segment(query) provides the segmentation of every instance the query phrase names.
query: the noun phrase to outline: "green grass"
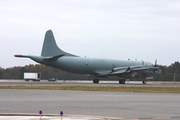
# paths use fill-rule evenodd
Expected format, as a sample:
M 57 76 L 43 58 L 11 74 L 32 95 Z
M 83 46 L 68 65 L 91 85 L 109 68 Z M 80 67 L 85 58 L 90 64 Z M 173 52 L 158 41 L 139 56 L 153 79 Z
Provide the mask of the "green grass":
M 0 89 L 28 89 L 45 90 L 68 90 L 85 91 L 98 91 L 115 92 L 132 92 L 149 93 L 180 93 L 180 87 L 131 87 L 121 86 L 117 87 L 107 86 L 104 87 L 100 86 L 0 86 Z

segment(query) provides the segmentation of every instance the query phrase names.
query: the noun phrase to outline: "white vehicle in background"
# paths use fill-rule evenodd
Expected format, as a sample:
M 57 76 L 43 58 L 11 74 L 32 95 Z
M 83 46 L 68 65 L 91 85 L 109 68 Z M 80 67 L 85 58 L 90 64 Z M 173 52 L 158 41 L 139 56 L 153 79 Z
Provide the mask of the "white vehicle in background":
M 41 73 L 35 73 L 29 72 L 25 72 L 24 75 L 24 80 L 27 81 L 31 80 L 34 81 L 38 81 L 39 82 L 41 78 Z

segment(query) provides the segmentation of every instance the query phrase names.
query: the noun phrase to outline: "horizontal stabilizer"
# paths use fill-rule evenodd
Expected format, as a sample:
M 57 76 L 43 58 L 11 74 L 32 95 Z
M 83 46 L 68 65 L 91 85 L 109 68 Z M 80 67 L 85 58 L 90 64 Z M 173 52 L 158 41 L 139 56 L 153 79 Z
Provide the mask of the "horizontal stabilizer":
M 54 61 L 63 56 L 65 55 L 63 54 L 64 55 L 59 55 L 51 57 L 45 57 L 44 60 Z
M 24 57 L 29 58 L 29 56 L 25 55 L 20 55 L 17 54 L 13 56 L 16 57 Z

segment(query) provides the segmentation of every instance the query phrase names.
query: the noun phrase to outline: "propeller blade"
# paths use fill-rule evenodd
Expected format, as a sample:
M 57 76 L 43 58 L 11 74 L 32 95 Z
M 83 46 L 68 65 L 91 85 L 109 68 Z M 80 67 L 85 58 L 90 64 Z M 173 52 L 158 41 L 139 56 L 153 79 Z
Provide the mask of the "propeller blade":
M 155 61 L 155 67 L 157 67 L 157 58 Z

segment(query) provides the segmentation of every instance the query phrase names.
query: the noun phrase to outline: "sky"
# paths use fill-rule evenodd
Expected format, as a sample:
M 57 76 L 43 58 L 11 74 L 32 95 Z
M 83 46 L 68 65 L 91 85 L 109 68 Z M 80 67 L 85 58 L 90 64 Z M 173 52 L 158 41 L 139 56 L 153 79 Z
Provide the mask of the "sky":
M 0 0 L 0 67 L 7 68 L 17 66 L 23 66 L 31 64 L 38 64 L 35 62 L 26 58 L 15 58 L 14 54 L 33 55 L 41 55 L 42 48 L 45 32 L 50 29 L 53 31 L 57 43 L 60 48 L 65 51 L 82 57 L 116 59 L 128 60 L 126 59 L 148 61 L 154 63 L 157 58 L 158 64 L 168 66 L 176 61 L 180 61 L 180 1 L 178 0 Z

